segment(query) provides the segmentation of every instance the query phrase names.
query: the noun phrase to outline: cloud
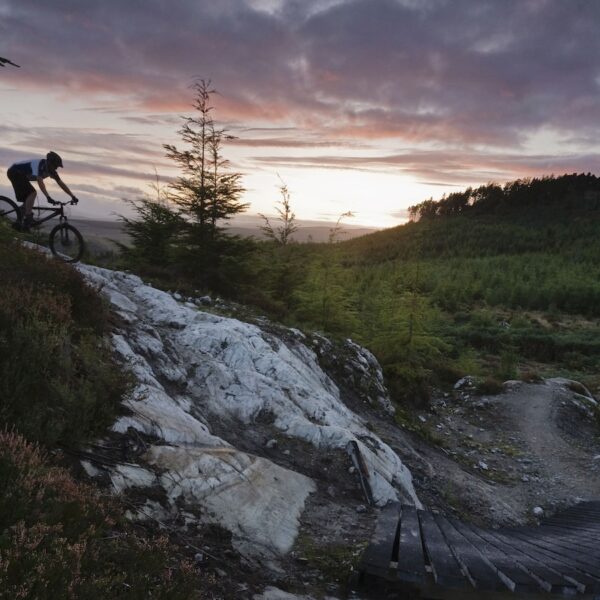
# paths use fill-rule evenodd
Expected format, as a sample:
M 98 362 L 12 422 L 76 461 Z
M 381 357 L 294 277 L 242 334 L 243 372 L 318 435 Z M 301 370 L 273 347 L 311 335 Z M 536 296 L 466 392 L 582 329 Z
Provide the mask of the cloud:
M 212 77 L 220 94 L 216 99 L 218 118 L 257 130 L 266 125 L 279 127 L 279 133 L 254 134 L 235 143 L 240 147 L 313 148 L 318 151 L 304 157 L 258 157 L 257 163 L 333 168 L 398 169 L 426 181 L 454 183 L 527 174 L 542 169 L 595 168 L 599 161 L 591 149 L 600 132 L 600 38 L 597 34 L 600 3 L 583 0 L 418 0 L 222 0 L 215 2 L 146 0 L 89 2 L 74 0 L 1 0 L 0 34 L 7 52 L 23 68 L 2 72 L 2 82 L 13 89 L 32 89 L 65 97 L 76 95 L 89 98 L 99 110 L 112 111 L 130 123 L 176 125 L 176 115 L 189 113 L 192 92 L 188 87 L 195 77 Z M 149 162 L 160 158 L 161 148 L 150 149 L 143 139 L 82 131 L 78 151 L 85 154 L 85 145 L 109 152 L 112 141 L 121 153 Z M 574 155 L 563 157 L 556 148 L 534 155 L 526 148 L 529 139 L 543 128 L 573 139 Z M 386 144 L 385 156 L 316 156 L 325 147 L 356 148 Z M 48 132 L 31 132 L 24 142 L 32 146 L 55 139 Z M 413 153 L 389 153 L 389 144 L 413 148 Z M 73 129 L 64 139 L 75 146 L 79 133 Z M 433 143 L 438 153 L 426 152 Z
M 229 141 L 230 145 L 239 146 L 261 148 L 267 147 L 284 148 L 310 148 L 333 147 L 355 148 L 367 146 L 365 144 L 355 140 L 341 138 L 321 139 L 316 139 L 306 134 L 305 139 L 277 138 L 249 138 L 241 137 Z
M 65 167 L 61 173 L 61 177 L 68 182 L 72 182 L 74 177 L 80 181 L 84 179 L 95 180 L 109 180 L 114 178 L 142 183 L 147 186 L 156 179 L 156 174 L 153 170 L 153 164 L 149 162 L 143 162 L 122 166 L 113 166 L 120 163 L 112 156 L 103 157 L 97 154 L 89 154 L 94 160 L 79 160 L 71 157 L 65 160 Z M 0 147 L 0 163 L 8 168 L 14 162 L 43 156 L 43 153 L 18 151 L 8 147 Z M 161 184 L 167 184 L 173 180 L 172 176 L 161 175 Z
M 84 193 L 118 200 L 122 200 L 124 198 L 138 198 L 144 196 L 145 192 L 140 188 L 127 186 L 101 187 L 95 185 L 85 184 L 78 184 L 77 189 L 78 193 Z
M 212 76 L 223 94 L 220 104 L 225 113 L 246 118 L 292 119 L 325 122 L 334 116 L 343 129 L 357 135 L 366 130 L 375 135 L 419 136 L 440 139 L 486 139 L 490 143 L 516 143 L 528 129 L 550 123 L 559 128 L 595 127 L 600 113 L 598 94 L 598 65 L 600 38 L 596 34 L 600 5 L 582 0 L 548 2 L 480 0 L 475 8 L 470 0 L 441 1 L 420 3 L 392 0 L 359 0 L 331 2 L 283 2 L 266 11 L 260 3 L 226 0 L 216 3 L 185 1 L 167 4 L 160 1 L 83 3 L 72 0 L 4 0 L 6 15 L 0 28 L 1 37 L 25 68 L 7 75 L 11 84 L 51 87 L 64 93 L 99 94 L 133 97 L 140 107 L 165 111 L 180 111 L 189 109 L 189 82 L 197 75 Z
M 408 209 L 403 209 L 389 213 L 389 216 L 395 219 L 398 219 L 407 220 L 409 217 Z
M 316 168 L 400 173 L 413 176 L 421 182 L 431 185 L 449 186 L 470 185 L 476 182 L 498 181 L 502 182 L 517 178 L 541 176 L 545 174 L 571 172 L 600 172 L 600 153 L 565 155 L 542 154 L 492 153 L 475 152 L 469 149 L 462 151 L 415 151 L 392 155 L 372 156 L 365 155 L 349 156 L 326 155 L 293 157 L 269 156 L 255 157 L 256 162 L 276 167 Z

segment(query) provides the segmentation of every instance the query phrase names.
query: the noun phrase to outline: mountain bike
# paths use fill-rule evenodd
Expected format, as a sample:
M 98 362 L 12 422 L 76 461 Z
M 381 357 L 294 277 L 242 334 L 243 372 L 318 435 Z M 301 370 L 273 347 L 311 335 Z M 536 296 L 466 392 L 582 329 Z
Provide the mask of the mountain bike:
M 72 200 L 68 202 L 57 202 L 55 207 L 34 207 L 34 211 L 37 211 L 38 218 L 34 220 L 32 227 L 37 228 L 47 221 L 59 216 L 59 222 L 49 233 L 49 246 L 52 254 L 66 262 L 73 263 L 81 260 L 85 247 L 84 241 L 80 232 L 72 225 L 68 223 L 68 218 L 64 211 L 64 206 L 72 204 Z M 0 196 L 0 220 L 6 220 L 15 230 L 22 231 L 22 212 L 15 202 L 5 196 Z

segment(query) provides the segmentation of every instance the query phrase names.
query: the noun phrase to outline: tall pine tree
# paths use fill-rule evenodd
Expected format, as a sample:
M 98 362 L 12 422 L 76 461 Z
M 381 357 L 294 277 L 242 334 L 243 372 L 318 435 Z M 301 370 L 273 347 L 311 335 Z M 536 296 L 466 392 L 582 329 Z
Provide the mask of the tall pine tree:
M 216 127 L 212 114 L 213 109 L 212 98 L 215 93 L 210 81 L 202 79 L 194 84 L 195 98 L 194 102 L 195 116 L 184 117 L 184 123 L 179 132 L 186 148 L 182 149 L 170 144 L 163 145 L 168 157 L 180 167 L 182 173 L 171 186 L 168 198 L 178 209 L 183 221 L 179 261 L 184 270 L 202 285 L 218 287 L 224 276 L 220 270 L 224 256 L 230 256 L 241 248 L 234 237 L 227 235 L 222 226 L 222 222 L 245 210 L 249 205 L 240 201 L 243 190 L 241 183 L 241 174 L 230 170 L 228 161 L 222 156 L 222 146 L 224 141 L 231 138 L 225 129 Z

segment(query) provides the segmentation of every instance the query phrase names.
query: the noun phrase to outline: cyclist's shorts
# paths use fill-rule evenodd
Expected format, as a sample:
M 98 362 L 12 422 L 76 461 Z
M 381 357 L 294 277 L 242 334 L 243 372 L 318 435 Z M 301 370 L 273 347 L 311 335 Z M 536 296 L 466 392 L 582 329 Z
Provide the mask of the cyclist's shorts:
M 29 181 L 26 175 L 10 167 L 7 173 L 8 178 L 11 182 L 14 189 L 16 200 L 19 202 L 24 202 L 31 193 L 36 191 L 35 189 Z

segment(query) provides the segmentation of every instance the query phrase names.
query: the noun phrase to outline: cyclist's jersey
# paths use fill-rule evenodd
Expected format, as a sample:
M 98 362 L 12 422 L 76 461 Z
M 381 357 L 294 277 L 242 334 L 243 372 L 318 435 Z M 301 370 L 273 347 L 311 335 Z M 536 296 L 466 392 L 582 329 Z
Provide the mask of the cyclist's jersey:
M 26 176 L 29 181 L 35 181 L 39 176 L 43 179 L 50 177 L 56 180 L 57 176 L 56 173 L 51 173 L 48 169 L 46 159 L 34 159 L 30 160 L 14 163 L 10 169 L 16 171 Z

